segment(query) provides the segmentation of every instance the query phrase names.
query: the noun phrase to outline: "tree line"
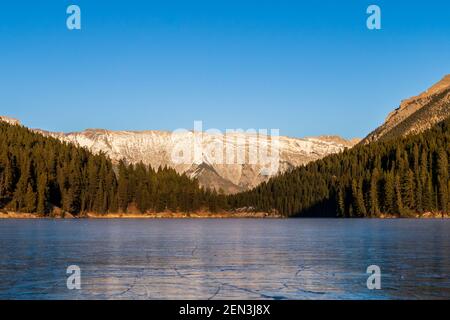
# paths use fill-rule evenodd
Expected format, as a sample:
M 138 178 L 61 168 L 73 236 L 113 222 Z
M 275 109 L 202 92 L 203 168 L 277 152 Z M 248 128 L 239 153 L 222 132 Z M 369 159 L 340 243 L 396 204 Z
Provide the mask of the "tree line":
M 111 213 L 134 211 L 151 212 L 178 211 L 182 212 L 232 210 L 240 208 L 268 212 L 276 211 L 284 216 L 376 217 L 384 213 L 402 216 L 427 212 L 450 212 L 450 118 L 423 133 L 406 137 L 399 137 L 357 146 L 339 153 L 291 170 L 273 178 L 250 191 L 228 196 L 200 187 L 198 181 L 167 167 L 155 169 L 142 163 L 128 164 L 122 161 L 114 165 L 105 154 L 94 154 L 86 149 L 38 134 L 24 127 L 0 122 L 0 209 L 49 215 L 57 208 L 78 216 L 86 212 Z
M 366 145 L 358 145 L 339 154 L 332 155 L 304 166 L 296 168 L 274 178 L 250 191 L 231 196 L 228 203 L 233 207 L 251 207 L 256 210 L 267 211 L 275 210 L 285 216 L 326 216 L 349 217 L 376 217 L 383 213 L 401 216 L 427 212 L 450 212 L 450 169 L 449 165 L 450 151 L 450 118 L 423 133 L 406 137 L 399 137 Z
M 161 212 L 166 210 L 188 212 L 202 210 L 215 211 L 224 206 L 225 197 L 214 192 L 200 188 L 197 180 L 178 174 L 174 169 L 166 168 L 154 169 L 141 163 L 134 165 L 121 162 L 115 166 L 105 154 L 94 154 L 86 149 L 38 134 L 24 127 L 0 122 L 0 209 L 29 213 L 50 214 L 55 207 L 75 215 L 87 212 L 109 213 L 126 212 L 131 209 L 143 212 L 157 211 Z

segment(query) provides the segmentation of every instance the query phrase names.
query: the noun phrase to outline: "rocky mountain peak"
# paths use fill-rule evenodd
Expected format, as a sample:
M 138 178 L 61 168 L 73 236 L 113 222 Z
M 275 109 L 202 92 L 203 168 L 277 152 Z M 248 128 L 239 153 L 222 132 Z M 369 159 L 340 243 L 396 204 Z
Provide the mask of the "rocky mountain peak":
M 390 113 L 383 124 L 362 140 L 362 143 L 368 143 L 379 140 L 393 138 L 400 136 L 405 136 L 409 134 L 420 133 L 450 116 L 450 75 L 446 75 L 444 78 L 420 94 L 404 100 L 401 102 L 400 106 Z
M 302 165 L 330 154 L 339 152 L 347 147 L 351 147 L 354 143 L 338 137 L 323 137 L 301 138 L 279 137 L 279 161 L 276 172 L 271 172 L 263 163 L 251 163 L 248 153 L 248 149 L 259 150 L 270 142 L 270 137 L 264 136 L 255 139 L 254 135 L 245 133 L 225 134 L 209 134 L 205 132 L 187 132 L 174 136 L 170 132 L 160 131 L 112 131 L 94 129 L 81 132 L 64 134 L 52 133 L 46 133 L 64 141 L 73 143 L 87 148 L 94 152 L 105 152 L 115 163 L 122 159 L 129 163 L 135 163 L 142 162 L 155 168 L 167 166 L 173 168 L 180 173 L 184 173 L 193 178 L 197 178 L 202 186 L 231 193 L 247 190 L 267 180 L 272 176 L 296 166 Z M 225 154 L 225 149 L 233 150 L 236 154 L 240 148 L 238 140 L 245 139 L 245 162 L 235 163 L 216 162 L 208 151 L 211 146 L 218 144 L 220 153 Z M 194 144 L 202 150 L 199 156 L 181 163 L 174 162 L 173 151 L 182 146 L 192 147 Z
M 19 120 L 17 119 L 5 116 L 0 116 L 0 121 L 3 122 L 10 123 L 8 124 L 15 125 L 19 125 L 21 124 Z
M 275 160 L 277 165 L 273 166 L 271 145 L 266 155 L 270 163 L 253 162 L 249 152 L 258 153 L 268 147 L 272 142 L 271 137 L 242 132 L 226 134 L 213 134 L 205 132 L 196 132 L 188 131 L 175 135 L 167 131 L 113 131 L 102 129 L 87 129 L 83 131 L 66 133 L 60 132 L 51 132 L 35 129 L 36 132 L 87 148 L 94 153 L 102 152 L 109 156 L 114 164 L 122 160 L 128 163 L 137 163 L 141 162 L 154 168 L 165 167 L 172 167 L 179 173 L 199 180 L 200 185 L 229 193 L 234 193 L 250 189 L 278 174 L 290 169 L 341 151 L 354 145 L 357 141 L 349 141 L 337 136 L 326 136 L 302 138 L 294 138 L 282 136 L 277 138 L 277 154 Z M 197 156 L 182 162 L 175 162 L 173 155 L 180 147 L 190 149 L 194 146 L 202 151 Z M 244 156 L 238 161 L 229 163 L 225 161 L 219 162 L 214 159 L 216 151 L 225 156 L 230 149 L 236 158 L 244 147 Z

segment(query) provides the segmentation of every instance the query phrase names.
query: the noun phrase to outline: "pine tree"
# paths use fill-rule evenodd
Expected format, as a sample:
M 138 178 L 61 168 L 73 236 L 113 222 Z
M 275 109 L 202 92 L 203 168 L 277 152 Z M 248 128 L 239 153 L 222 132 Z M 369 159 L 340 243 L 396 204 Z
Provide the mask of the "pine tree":
M 437 171 L 438 195 L 438 199 L 439 209 L 443 212 L 447 212 L 448 210 L 449 195 L 448 192 L 449 170 L 449 164 L 446 150 L 440 149 L 438 153 Z
M 385 173 L 384 194 L 385 194 L 384 201 L 384 212 L 388 214 L 392 214 L 396 212 L 396 197 L 395 184 L 395 180 L 394 175 L 392 171 Z
M 124 162 L 122 160 L 119 164 L 119 169 L 118 190 L 118 201 L 119 207 L 122 212 L 126 212 L 128 207 L 129 201 L 129 181 L 128 170 Z
M 99 184 L 97 189 L 96 196 L 94 200 L 94 205 L 93 209 L 95 212 L 104 214 L 107 210 L 105 202 L 105 193 L 103 183 L 102 181 L 99 181 Z
M 36 195 L 31 184 L 28 184 L 28 185 L 24 200 L 24 204 L 23 211 L 29 213 L 34 213 L 36 209 Z
M 423 186 L 422 205 L 423 210 L 428 211 L 433 211 L 433 188 L 432 183 L 431 176 L 429 172 L 430 168 L 428 166 L 428 154 L 423 151 L 421 159 L 420 177 L 422 186 Z
M 405 170 L 402 176 L 402 183 L 401 190 L 403 202 L 404 207 L 413 210 L 415 207 L 415 201 L 414 192 L 415 188 L 414 183 L 414 173 L 409 169 Z
M 30 182 L 31 176 L 31 164 L 28 159 L 24 159 L 24 161 L 20 173 L 20 177 L 18 182 L 14 193 L 13 204 L 13 209 L 16 211 L 26 210 L 26 196 Z
M 46 214 L 48 210 L 48 202 L 49 192 L 47 174 L 43 173 L 39 176 L 37 190 L 38 195 L 37 199 L 37 213 L 42 214 Z
M 11 157 L 5 150 L 2 154 L 0 161 L 0 208 L 4 206 L 10 202 L 12 198 L 14 189 L 14 169 L 12 164 Z
M 370 188 L 370 215 L 373 216 L 378 216 L 380 212 L 378 198 L 378 170 L 379 169 L 375 168 L 372 173 L 371 177 Z
M 395 196 L 396 194 L 395 201 L 395 205 L 394 212 L 392 213 L 403 215 L 404 213 L 404 209 L 402 197 L 402 191 L 400 177 L 401 176 L 397 175 L 395 177 Z
M 345 206 L 345 191 L 343 183 L 342 182 L 339 186 L 338 193 L 338 216 L 343 217 L 344 217 L 346 213 Z
M 353 179 L 352 184 L 353 202 L 354 204 L 355 214 L 360 217 L 366 216 L 367 212 L 365 205 L 364 200 L 362 189 L 362 179 L 358 179 L 360 180 Z

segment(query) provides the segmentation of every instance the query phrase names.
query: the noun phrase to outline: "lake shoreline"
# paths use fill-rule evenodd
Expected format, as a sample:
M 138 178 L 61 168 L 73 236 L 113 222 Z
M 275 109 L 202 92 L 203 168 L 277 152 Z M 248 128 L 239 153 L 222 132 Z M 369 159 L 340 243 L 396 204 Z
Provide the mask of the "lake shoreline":
M 212 213 L 208 212 L 186 213 L 160 212 L 162 213 L 148 213 L 144 214 L 138 213 L 110 213 L 106 214 L 88 213 L 81 216 L 74 216 L 68 213 L 64 215 L 44 216 L 36 214 L 12 212 L 0 212 L 0 220 L 3 219 L 287 219 L 279 215 L 266 213 L 267 212 L 232 212 Z M 372 217 L 360 218 L 363 219 L 450 219 L 450 213 L 436 213 L 428 212 L 420 215 L 419 214 L 415 214 L 408 217 L 401 217 L 394 215 L 381 214 L 379 217 Z M 323 217 L 317 217 L 318 220 Z M 301 219 L 301 217 L 292 217 L 297 218 Z M 315 218 L 313 217 L 304 217 L 307 218 Z
M 79 216 L 74 216 L 70 214 L 49 216 L 45 216 L 36 214 L 11 212 L 6 213 L 0 213 L 0 220 L 3 219 L 234 219 L 238 218 L 241 219 L 249 219 L 253 218 L 258 219 L 283 219 L 285 218 L 279 215 L 270 214 L 263 212 L 240 212 L 228 213 L 230 212 L 218 213 L 201 212 L 193 213 L 175 213 L 171 212 L 151 213 L 142 214 L 140 213 L 111 213 L 105 214 L 89 213 Z

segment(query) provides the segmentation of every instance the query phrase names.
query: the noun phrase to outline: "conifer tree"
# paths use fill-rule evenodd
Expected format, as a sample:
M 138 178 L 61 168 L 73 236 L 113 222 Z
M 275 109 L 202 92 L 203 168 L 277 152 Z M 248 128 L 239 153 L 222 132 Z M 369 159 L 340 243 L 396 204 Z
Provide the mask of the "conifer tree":
M 447 151 L 441 148 L 438 152 L 437 171 L 437 179 L 438 195 L 438 199 L 439 209 L 444 212 L 448 211 L 449 194 L 448 193 L 449 171 L 449 164 L 448 160 Z
M 48 202 L 49 192 L 47 174 L 45 173 L 41 173 L 38 180 L 37 193 L 37 213 L 42 214 L 46 214 L 48 211 Z
M 34 213 L 36 209 L 36 195 L 30 183 L 29 183 L 27 187 L 27 190 L 24 198 L 24 202 L 23 211 L 29 213 Z
M 384 195 L 385 193 L 384 202 L 384 212 L 390 214 L 396 213 L 397 212 L 396 207 L 396 199 L 395 184 L 395 180 L 394 175 L 392 171 L 390 171 L 385 174 Z
M 379 169 L 375 168 L 372 173 L 371 177 L 370 186 L 370 215 L 373 216 L 378 216 L 380 212 L 378 198 L 378 170 Z
M 121 161 L 118 168 L 119 172 L 118 185 L 118 201 L 119 207 L 122 212 L 126 212 L 128 207 L 129 201 L 128 195 L 129 193 L 129 187 L 128 189 L 129 182 L 128 169 L 123 161 Z

